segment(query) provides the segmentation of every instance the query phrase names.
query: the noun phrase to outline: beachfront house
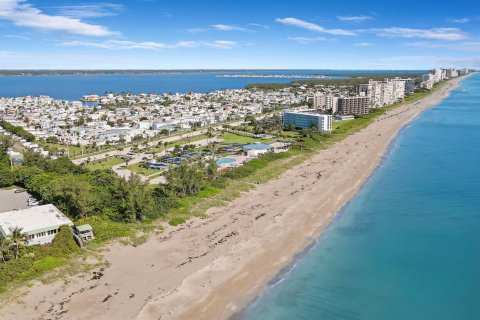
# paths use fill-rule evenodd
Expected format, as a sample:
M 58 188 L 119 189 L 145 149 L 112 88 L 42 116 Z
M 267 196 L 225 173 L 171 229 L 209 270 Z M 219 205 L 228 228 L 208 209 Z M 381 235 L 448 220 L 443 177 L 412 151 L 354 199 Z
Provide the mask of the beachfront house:
M 94 240 L 93 228 L 88 224 L 82 224 L 84 225 L 75 226 L 74 231 L 77 236 L 82 240 L 83 244 L 87 243 L 89 241 Z
M 17 227 L 22 228 L 22 232 L 27 233 L 28 237 L 28 241 L 27 245 L 47 244 L 52 242 L 60 227 L 64 225 L 73 226 L 73 222 L 67 217 L 57 208 L 51 204 L 36 206 L 25 209 L 9 211 L 0 213 L 0 236 L 6 238 L 10 236 L 13 229 Z

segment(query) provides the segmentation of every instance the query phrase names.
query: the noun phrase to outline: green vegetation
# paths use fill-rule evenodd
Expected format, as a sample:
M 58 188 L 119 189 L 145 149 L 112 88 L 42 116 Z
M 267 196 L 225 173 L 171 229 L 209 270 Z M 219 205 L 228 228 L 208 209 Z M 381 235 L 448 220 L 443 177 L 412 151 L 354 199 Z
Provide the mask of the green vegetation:
M 95 236 L 95 240 L 92 241 L 92 243 L 102 243 L 113 239 L 118 238 L 130 237 L 134 235 L 135 227 L 134 225 L 118 222 L 113 221 L 107 218 L 109 217 L 94 216 L 79 219 L 76 223 L 78 225 L 86 224 L 90 224 L 94 230 Z
M 392 78 L 396 77 L 407 78 L 413 78 L 420 82 L 421 74 L 405 73 L 366 73 L 362 74 L 356 73 L 350 74 L 332 74 L 332 76 L 338 76 L 347 77 L 349 78 L 337 79 L 327 79 L 305 80 L 295 80 L 288 83 L 255 83 L 247 85 L 245 89 L 252 89 L 254 88 L 262 90 L 276 90 L 286 88 L 304 86 L 313 87 L 317 85 L 340 86 L 355 86 L 364 83 L 369 80 L 382 80 L 385 78 Z
M 165 150 L 176 146 L 177 145 L 179 146 L 188 143 L 193 143 L 193 142 L 209 138 L 210 137 L 206 134 L 200 134 L 200 135 L 189 137 L 185 137 L 181 139 L 177 140 L 173 142 L 167 142 L 167 144 L 164 143 L 160 141 L 156 147 L 152 147 L 148 149 L 147 153 L 158 153 Z
M 256 138 L 250 137 L 252 136 L 243 135 L 227 132 L 223 132 L 221 136 L 221 139 L 222 137 L 224 143 L 234 143 L 247 144 L 257 142 L 262 142 L 262 139 Z
M 72 236 L 69 226 L 62 226 L 51 244 L 40 246 L 25 247 L 25 237 L 22 233 L 21 229 L 16 230 L 17 235 L 12 235 L 12 239 L 0 239 L 0 249 L 4 263 L 0 264 L 0 292 L 4 291 L 13 284 L 33 279 L 51 270 L 68 263 L 68 257 L 77 252 L 79 249 Z M 10 243 L 10 250 L 5 244 Z
M 110 170 L 90 169 L 73 164 L 68 158 L 62 157 L 55 160 L 48 159 L 30 151 L 25 152 L 23 165 L 10 170 L 9 161 L 6 150 L 12 143 L 11 139 L 0 138 L 0 187 L 20 186 L 46 203 L 52 203 L 79 224 L 89 223 L 93 227 L 96 239 L 91 243 L 91 247 L 113 239 L 130 238 L 129 244 L 139 245 L 146 241 L 145 233 L 156 227 L 154 220 L 168 221 L 172 225 L 182 224 L 192 216 L 202 217 L 209 208 L 226 204 L 256 184 L 266 182 L 305 160 L 320 150 L 328 147 L 365 127 L 387 111 L 404 103 L 410 103 L 425 97 L 430 92 L 419 92 L 408 97 L 405 102 L 358 117 L 352 121 L 335 122 L 332 134 L 319 134 L 313 130 L 285 131 L 279 126 L 278 118 L 273 117 L 262 122 L 251 121 L 250 129 L 268 132 L 278 132 L 295 140 L 289 151 L 282 153 L 268 153 L 228 172 L 218 173 L 215 161 L 185 161 L 165 172 L 166 183 L 162 185 L 150 186 L 143 182 L 138 175 L 133 175 L 127 180 L 119 178 Z M 66 226 L 56 237 L 52 245 L 25 247 L 25 235 L 18 229 L 12 238 L 0 240 L 0 274 L 0 291 L 5 290 L 9 285 L 32 279 L 62 265 L 70 264 L 79 250 Z M 224 133 L 230 141 L 247 137 Z
M 50 154 L 59 155 L 69 155 L 73 157 L 82 153 L 82 148 L 78 146 L 74 145 L 68 145 L 61 143 L 57 142 L 53 142 L 54 140 L 50 137 L 45 140 L 46 141 L 40 140 L 38 140 L 39 145 L 43 147 L 43 149 L 50 152 Z
M 0 126 L 4 128 L 5 130 L 11 132 L 9 133 L 15 134 L 20 137 L 30 142 L 35 140 L 35 137 L 30 133 L 26 131 L 26 130 L 19 126 L 15 126 L 11 124 L 4 120 L 0 120 Z
M 161 171 L 157 169 L 154 169 L 149 167 L 144 163 L 136 163 L 128 166 L 128 169 L 134 172 L 145 176 L 149 176 L 155 174 L 159 174 Z
M 109 169 L 114 166 L 125 162 L 125 160 L 119 157 L 110 157 L 112 158 L 98 160 L 94 162 L 89 163 L 86 167 L 91 170 L 93 171 L 98 170 L 105 170 Z

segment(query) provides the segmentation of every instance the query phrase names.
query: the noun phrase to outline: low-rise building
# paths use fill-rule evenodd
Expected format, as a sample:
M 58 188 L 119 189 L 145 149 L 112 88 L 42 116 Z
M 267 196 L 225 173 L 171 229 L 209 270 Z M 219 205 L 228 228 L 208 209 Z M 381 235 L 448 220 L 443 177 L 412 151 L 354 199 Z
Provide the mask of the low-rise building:
M 48 204 L 46 205 L 36 206 L 25 209 L 3 212 L 0 213 L 0 236 L 7 238 L 11 236 L 12 231 L 17 227 L 22 229 L 22 232 L 28 234 L 28 241 L 27 245 L 47 244 L 52 242 L 60 227 L 64 225 L 73 226 L 73 222 L 67 217 L 57 208 L 52 204 Z
M 271 145 L 262 143 L 256 142 L 257 143 L 247 144 L 242 147 L 243 151 L 244 152 L 250 157 L 257 157 L 262 154 L 266 153 L 273 150 L 273 148 Z

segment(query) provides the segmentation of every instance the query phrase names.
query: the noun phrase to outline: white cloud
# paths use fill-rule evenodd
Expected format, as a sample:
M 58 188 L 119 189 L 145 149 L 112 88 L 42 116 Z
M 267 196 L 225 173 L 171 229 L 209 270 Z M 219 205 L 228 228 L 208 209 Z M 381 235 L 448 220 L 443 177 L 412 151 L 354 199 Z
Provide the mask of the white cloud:
M 288 40 L 290 40 L 298 42 L 302 44 L 308 44 L 313 42 L 322 41 L 330 41 L 332 40 L 322 37 L 288 37 Z
M 219 24 L 215 24 L 210 26 L 214 28 L 215 29 L 221 31 L 246 31 L 246 29 L 244 28 L 232 25 Z
M 463 57 L 441 56 L 394 56 L 380 59 L 376 62 L 383 63 L 388 63 L 393 66 L 398 64 L 399 62 L 403 62 L 411 64 L 421 65 L 427 67 L 432 66 L 436 67 L 441 66 L 468 67 L 478 67 L 480 64 L 480 57 L 477 56 L 473 57 Z
M 179 41 L 172 44 L 168 44 L 160 42 L 138 42 L 122 40 L 108 40 L 99 42 L 93 41 L 65 41 L 58 44 L 62 46 L 74 46 L 91 47 L 105 49 L 117 50 L 140 49 L 145 49 L 154 50 L 163 49 L 186 48 L 205 47 L 223 49 L 230 49 L 239 45 L 237 42 L 224 40 L 204 41 Z
M 138 42 L 122 40 L 110 40 L 101 42 L 89 41 L 68 41 L 60 43 L 61 45 L 66 46 L 80 46 L 93 47 L 105 49 L 163 49 L 168 48 L 168 45 L 158 42 Z
M 266 29 L 270 29 L 271 27 L 272 26 L 266 25 L 255 23 L 249 23 L 250 26 L 261 28 Z
M 189 32 L 192 33 L 199 33 L 206 32 L 207 30 L 203 28 L 191 28 L 186 30 Z
M 439 48 L 444 49 L 454 50 L 469 51 L 480 51 L 480 40 L 473 40 L 473 41 L 451 42 L 421 42 L 423 41 L 407 43 L 406 42 L 405 46 L 420 48 L 425 49 L 423 48 L 435 49 Z
M 0 0 L 0 20 L 5 20 L 12 21 L 15 25 L 48 31 L 62 31 L 74 34 L 93 36 L 108 36 L 116 34 L 104 26 L 91 24 L 83 22 L 79 19 L 56 15 L 48 15 L 37 9 L 24 0 Z
M 442 28 L 422 29 L 418 29 L 395 27 L 391 27 L 389 28 L 377 29 L 363 30 L 369 32 L 376 32 L 380 36 L 390 37 L 413 38 L 420 38 L 441 40 L 454 41 L 465 39 L 466 35 L 460 30 L 456 28 Z
M 354 43 L 353 46 L 358 47 L 365 47 L 370 46 L 373 44 L 366 42 L 361 42 L 357 43 Z
M 316 24 L 294 18 L 277 18 L 275 21 L 283 24 L 305 29 L 316 32 L 329 34 L 334 35 L 355 35 L 355 33 L 351 31 L 339 29 L 327 29 L 320 26 Z
M 351 22 L 359 23 L 364 21 L 372 19 L 372 17 L 363 15 L 359 16 L 339 16 L 337 17 L 340 21 Z
M 465 18 L 451 19 L 452 22 L 459 23 L 467 23 L 471 20 L 467 17 L 463 17 Z
M 58 14 L 62 16 L 70 17 L 75 18 L 94 18 L 110 16 L 114 16 L 123 10 L 123 6 L 119 4 L 111 3 L 91 3 L 93 4 L 70 5 L 55 6 L 50 8 L 58 10 Z
M 209 47 L 214 48 L 226 49 L 230 49 L 238 45 L 238 43 L 234 41 L 220 40 L 214 40 L 216 41 L 208 42 L 201 42 L 201 44 L 202 44 Z
M 31 39 L 25 36 L 12 34 L 8 34 L 4 36 L 7 38 L 14 39 L 23 40 L 27 40 Z

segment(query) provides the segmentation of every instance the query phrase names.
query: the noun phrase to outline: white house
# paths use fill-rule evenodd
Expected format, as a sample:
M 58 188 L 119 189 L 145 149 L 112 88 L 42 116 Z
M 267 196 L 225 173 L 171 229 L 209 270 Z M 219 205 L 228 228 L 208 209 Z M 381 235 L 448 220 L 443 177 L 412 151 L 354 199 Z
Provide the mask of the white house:
M 60 227 L 64 225 L 73 226 L 73 222 L 67 217 L 57 208 L 51 204 L 36 206 L 25 209 L 3 212 L 0 213 L 0 236 L 5 237 L 9 237 L 13 229 L 16 227 L 22 228 L 22 232 L 27 233 L 28 235 L 28 245 L 45 244 L 51 243 L 58 232 Z

